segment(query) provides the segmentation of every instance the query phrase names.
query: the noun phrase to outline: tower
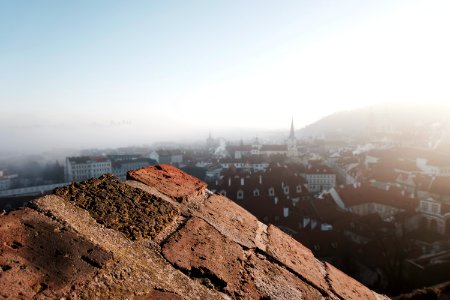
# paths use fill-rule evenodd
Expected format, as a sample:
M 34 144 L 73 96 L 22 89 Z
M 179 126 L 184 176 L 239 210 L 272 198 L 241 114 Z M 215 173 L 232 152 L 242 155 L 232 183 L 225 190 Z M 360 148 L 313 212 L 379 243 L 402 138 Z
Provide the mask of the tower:
M 297 139 L 296 141 L 294 126 L 293 118 L 292 117 L 290 132 L 289 136 L 287 140 L 287 153 L 288 157 L 293 157 L 298 156 Z

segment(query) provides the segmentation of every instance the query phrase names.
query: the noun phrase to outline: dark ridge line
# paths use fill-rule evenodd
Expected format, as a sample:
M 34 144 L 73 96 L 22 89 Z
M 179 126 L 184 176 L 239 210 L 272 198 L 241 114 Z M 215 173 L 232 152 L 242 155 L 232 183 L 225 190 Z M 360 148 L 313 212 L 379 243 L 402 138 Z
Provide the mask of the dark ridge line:
M 183 228 L 184 228 L 188 221 L 192 219 L 192 216 L 186 216 L 185 219 L 181 220 L 181 221 L 176 228 L 163 239 L 161 241 L 159 244 L 159 245 L 161 248 L 162 249 L 167 242 L 178 232 Z M 164 258 L 167 260 L 165 257 Z
M 346 300 L 341 296 L 339 295 L 333 287 L 331 283 L 331 281 L 329 273 L 329 269 L 325 263 L 321 262 L 320 262 L 324 268 L 326 272 L 325 279 L 329 287 L 330 291 L 341 300 Z

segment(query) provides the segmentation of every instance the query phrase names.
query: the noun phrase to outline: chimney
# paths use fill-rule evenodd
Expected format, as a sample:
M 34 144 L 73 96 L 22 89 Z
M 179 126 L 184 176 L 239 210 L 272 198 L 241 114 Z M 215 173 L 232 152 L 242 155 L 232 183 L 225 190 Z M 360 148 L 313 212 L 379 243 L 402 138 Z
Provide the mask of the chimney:
M 289 208 L 287 207 L 285 208 L 283 208 L 283 215 L 286 219 L 289 215 Z
M 231 178 L 232 177 L 228 178 L 228 186 L 231 186 Z
M 262 175 L 259 175 L 259 184 L 262 184 Z
M 245 184 L 245 180 L 242 176 L 241 181 L 241 185 L 244 186 Z
M 278 202 L 278 198 L 276 197 L 274 197 L 274 203 L 276 206 Z
M 401 192 L 401 196 L 405 196 L 405 190 L 402 190 Z

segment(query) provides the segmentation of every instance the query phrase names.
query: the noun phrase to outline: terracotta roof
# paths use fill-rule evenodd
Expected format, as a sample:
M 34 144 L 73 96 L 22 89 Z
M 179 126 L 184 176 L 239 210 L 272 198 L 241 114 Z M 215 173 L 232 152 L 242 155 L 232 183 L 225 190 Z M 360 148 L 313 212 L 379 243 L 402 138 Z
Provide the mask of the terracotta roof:
M 354 187 L 353 185 L 349 185 L 337 190 L 337 192 L 344 203 L 345 203 L 346 207 L 350 207 L 360 205 L 366 203 L 378 203 L 402 209 L 415 209 L 418 205 L 418 200 L 408 197 L 407 193 L 402 194 L 402 189 L 392 186 L 390 187 L 388 191 L 380 189 L 367 185 L 363 185 L 359 187 Z
M 431 183 L 430 189 L 430 193 L 443 196 L 450 196 L 450 177 L 436 177 Z
M 274 226 L 267 226 L 257 221 L 255 217 L 225 197 L 210 194 L 203 183 L 175 168 L 167 166 L 157 166 L 128 173 L 131 180 L 123 182 L 109 175 L 58 189 L 55 194 L 35 200 L 31 207 L 0 215 L 0 295 L 5 298 L 46 299 L 74 298 L 89 299 L 99 298 L 118 299 L 132 298 L 141 299 L 348 299 L 385 299 L 330 265 L 317 260 L 311 251 Z
M 265 144 L 267 145 L 262 145 L 260 150 L 263 151 L 287 151 L 287 145 L 269 144 Z
M 78 163 L 78 164 L 82 163 L 95 162 L 106 162 L 110 160 L 106 157 L 102 156 L 80 156 L 78 157 L 68 157 L 67 159 L 72 162 Z
M 237 146 L 229 146 L 228 145 L 227 150 L 231 152 L 239 151 L 246 152 L 250 152 L 252 149 L 252 145 L 241 145 Z

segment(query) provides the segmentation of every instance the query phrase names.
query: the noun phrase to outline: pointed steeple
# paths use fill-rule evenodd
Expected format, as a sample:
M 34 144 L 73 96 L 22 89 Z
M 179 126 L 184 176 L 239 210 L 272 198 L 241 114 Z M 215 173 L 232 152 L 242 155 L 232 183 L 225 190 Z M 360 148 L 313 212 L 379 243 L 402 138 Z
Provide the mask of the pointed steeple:
M 289 139 L 295 139 L 294 127 L 293 118 L 292 116 L 291 127 L 290 132 Z

